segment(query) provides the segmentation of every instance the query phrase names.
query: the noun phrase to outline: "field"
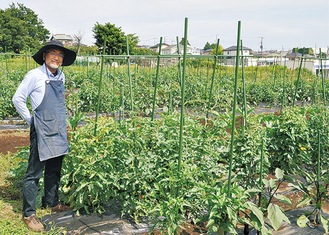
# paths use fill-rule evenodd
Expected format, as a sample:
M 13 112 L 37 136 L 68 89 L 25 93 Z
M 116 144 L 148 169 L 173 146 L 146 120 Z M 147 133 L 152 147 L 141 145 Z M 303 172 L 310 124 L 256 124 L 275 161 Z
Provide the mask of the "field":
M 267 234 L 277 234 L 289 220 L 285 213 L 292 209 L 308 206 L 314 209 L 310 214 L 295 217 L 301 227 L 314 226 L 324 233 L 328 228 L 328 188 L 329 148 L 328 133 L 329 115 L 327 106 L 328 98 L 328 80 L 317 76 L 304 69 L 289 70 L 283 66 L 250 67 L 238 69 L 222 65 L 220 58 L 216 66 L 212 60 L 190 58 L 183 71 L 180 66 L 142 67 L 143 61 L 130 61 L 126 58 L 114 58 L 104 57 L 104 64 L 79 64 L 65 69 L 66 76 L 68 121 L 71 151 L 64 163 L 61 192 L 62 201 L 70 204 L 78 213 L 105 213 L 108 201 L 117 199 L 124 215 L 137 222 L 147 219 L 156 223 L 156 228 L 164 234 L 193 234 L 189 231 L 182 232 L 180 225 L 187 223 L 195 229 L 210 233 L 236 233 L 244 227 Z M 19 181 L 23 175 L 28 153 L 28 148 L 16 149 L 28 145 L 28 131 L 1 131 L 1 163 L 7 169 L 2 176 L 0 210 L 10 212 L 8 217 L 1 213 L 4 231 L 10 234 L 18 230 L 26 232 L 19 222 L 20 208 Z M 27 70 L 35 66 L 32 61 L 10 56 L 2 61 L 1 82 L 1 119 L 18 117 L 11 103 L 12 94 Z M 273 108 L 274 112 L 258 112 L 260 107 Z M 115 59 L 119 62 L 119 67 L 110 66 Z M 49 212 L 40 210 L 41 215 Z

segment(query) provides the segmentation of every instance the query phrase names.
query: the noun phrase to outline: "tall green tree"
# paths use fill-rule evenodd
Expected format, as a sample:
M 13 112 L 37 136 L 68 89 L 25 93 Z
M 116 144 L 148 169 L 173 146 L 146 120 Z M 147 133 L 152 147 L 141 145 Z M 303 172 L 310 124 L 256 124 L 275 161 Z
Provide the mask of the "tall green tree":
M 216 54 L 216 50 L 217 44 L 215 43 L 209 44 L 211 43 L 207 42 L 204 47 L 204 50 L 211 50 L 210 53 L 211 54 L 215 55 Z M 218 50 L 217 54 L 220 55 L 224 54 L 223 53 L 223 49 L 224 50 L 222 46 L 220 44 Z
M 297 48 L 293 48 L 292 51 L 292 52 L 296 52 L 306 55 L 304 54 L 314 55 L 314 51 L 313 48 L 301 48 L 295 47 Z
M 92 30 L 94 34 L 94 38 L 96 39 L 96 45 L 101 51 L 102 47 L 103 49 L 105 36 L 106 36 L 106 53 L 110 55 L 114 55 L 127 54 L 127 38 L 128 36 L 129 52 L 131 52 L 137 45 L 139 40 L 138 37 L 133 34 L 129 34 L 127 35 L 122 31 L 121 27 L 116 27 L 115 24 L 107 23 L 103 25 L 97 22 L 94 26 Z
M 216 48 L 216 44 L 214 43 L 211 44 L 208 42 L 207 41 L 203 49 L 205 50 L 214 49 Z
M 36 51 L 40 46 L 43 43 L 49 38 L 50 32 L 44 27 L 43 22 L 34 11 L 19 3 L 16 4 L 12 3 L 8 8 L 4 10 L 0 9 L 0 51 L 4 52 L 5 51 L 19 53 L 23 51 L 29 50 L 32 52 Z

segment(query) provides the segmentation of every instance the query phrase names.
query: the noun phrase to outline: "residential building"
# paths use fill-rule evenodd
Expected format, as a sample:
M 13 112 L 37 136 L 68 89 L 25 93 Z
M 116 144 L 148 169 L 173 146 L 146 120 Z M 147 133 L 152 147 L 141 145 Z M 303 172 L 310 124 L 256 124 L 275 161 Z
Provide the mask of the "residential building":
M 226 56 L 236 56 L 237 46 L 232 46 L 230 47 L 229 47 L 223 50 L 223 55 Z M 243 47 L 242 49 L 242 53 L 240 50 L 239 54 L 240 56 L 244 55 L 242 56 L 248 56 L 252 55 L 252 49 L 251 49 L 247 47 Z
M 51 38 L 49 39 L 52 40 L 56 40 L 61 41 L 64 45 L 65 46 L 72 46 L 73 44 L 73 37 L 71 35 L 61 34 L 53 34 Z

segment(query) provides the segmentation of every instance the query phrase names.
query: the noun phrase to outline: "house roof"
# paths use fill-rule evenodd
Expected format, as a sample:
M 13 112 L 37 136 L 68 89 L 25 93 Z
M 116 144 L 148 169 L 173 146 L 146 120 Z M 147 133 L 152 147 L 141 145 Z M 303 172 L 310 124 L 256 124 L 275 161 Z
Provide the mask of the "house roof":
M 298 58 L 302 57 L 302 54 L 297 52 L 295 52 L 291 53 L 286 54 L 286 56 L 284 57 L 291 58 Z
M 73 39 L 71 35 L 59 34 L 55 34 L 53 35 L 52 35 L 51 39 L 60 40 L 70 40 L 72 41 Z
M 156 48 L 160 47 L 160 44 L 159 43 L 155 45 L 150 47 L 151 48 Z M 168 46 L 170 45 L 166 43 L 162 43 L 162 46 Z
M 237 50 L 237 46 L 233 46 L 229 47 L 223 50 L 226 51 L 236 51 Z M 248 48 L 243 46 L 243 50 L 247 50 L 252 51 L 252 49 Z

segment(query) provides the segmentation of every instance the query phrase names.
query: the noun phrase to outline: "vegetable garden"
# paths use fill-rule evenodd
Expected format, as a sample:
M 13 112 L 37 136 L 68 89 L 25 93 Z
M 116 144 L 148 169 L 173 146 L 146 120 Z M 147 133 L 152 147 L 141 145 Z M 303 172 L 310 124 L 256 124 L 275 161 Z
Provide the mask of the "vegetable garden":
M 296 191 L 303 193 L 303 200 L 297 203 L 299 208 L 310 204 L 314 209 L 310 214 L 299 216 L 298 226 L 322 225 L 323 232 L 328 232 L 328 215 L 322 212 L 322 207 L 329 199 L 329 142 L 328 137 L 329 113 L 328 109 L 329 81 L 302 68 L 302 58 L 299 68 L 292 70 L 284 66 L 244 67 L 243 58 L 237 50 L 235 67 L 224 66 L 225 56 L 189 56 L 185 54 L 170 57 L 161 55 L 155 56 L 123 56 L 100 55 L 100 63 L 81 62 L 64 69 L 66 76 L 68 122 L 70 126 L 69 134 L 71 150 L 64 163 L 61 192 L 62 200 L 70 204 L 77 213 L 104 213 L 110 200 L 116 199 L 122 208 L 122 215 L 128 216 L 137 221 L 151 221 L 156 229 L 166 234 L 176 234 L 180 226 L 189 223 L 199 227 L 206 232 L 222 234 L 235 234 L 242 228 L 246 231 L 254 229 L 260 234 L 270 234 L 285 222 L 290 222 L 280 204 L 293 204 L 288 197 L 278 191 L 283 182 L 289 182 Z M 29 55 L 19 56 L 4 53 L 1 57 L 0 115 L 2 119 L 17 115 L 11 101 L 16 88 L 27 71 L 36 66 Z M 256 108 L 262 105 L 277 108 L 276 112 L 258 113 Z M 14 156 L 26 162 L 28 151 L 27 147 Z M 17 176 L 23 176 L 24 164 L 13 170 Z M 172 66 L 163 66 L 168 59 L 176 61 Z M 241 42 L 238 29 L 237 46 L 241 49 Z M 154 67 L 144 65 L 151 61 L 156 62 Z M 120 66 L 111 66 L 116 61 Z M 185 40 L 188 35 L 185 28 Z

